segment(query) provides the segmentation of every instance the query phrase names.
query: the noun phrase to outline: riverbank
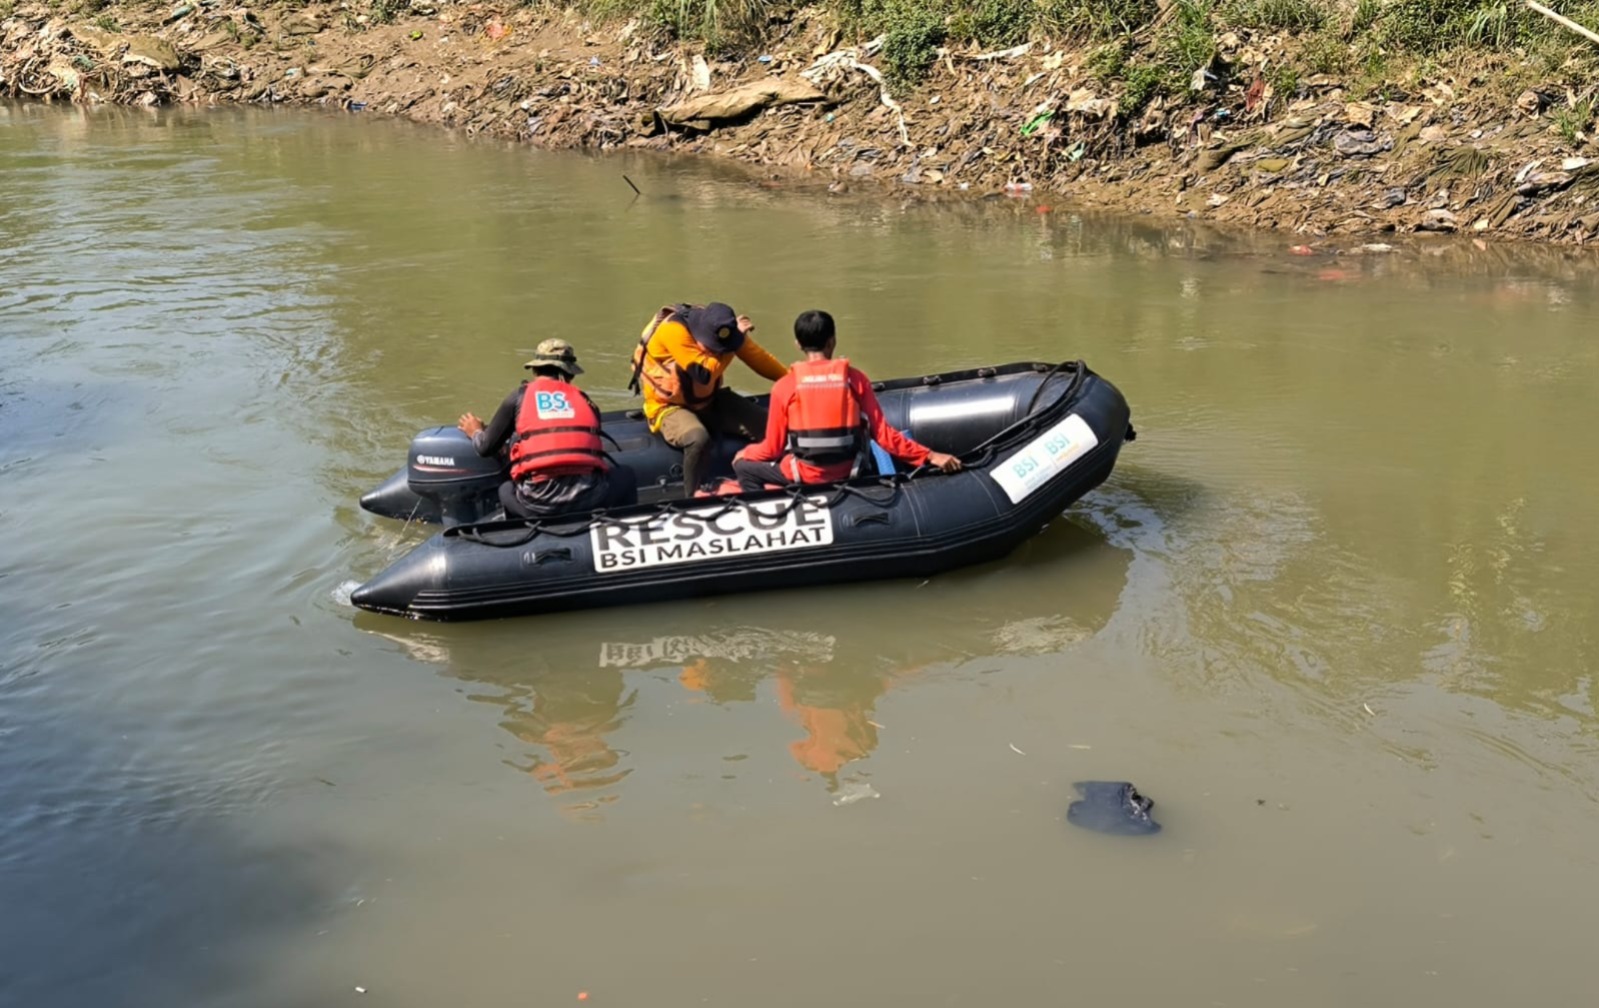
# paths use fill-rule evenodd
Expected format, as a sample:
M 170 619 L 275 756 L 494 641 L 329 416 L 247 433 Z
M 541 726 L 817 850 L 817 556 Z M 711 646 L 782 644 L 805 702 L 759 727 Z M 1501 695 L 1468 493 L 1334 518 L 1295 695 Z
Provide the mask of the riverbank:
M 1459 29 L 1464 42 L 1446 51 L 1404 42 L 1382 5 L 1362 3 L 1340 22 L 1308 4 L 1285 0 L 1253 19 L 1276 27 L 1233 27 L 1238 7 L 1150 6 L 1148 22 L 1080 25 L 1070 43 L 1043 37 L 1042 22 L 955 31 L 950 17 L 932 34 L 899 25 L 852 45 L 876 24 L 841 19 L 832 8 L 802 7 L 769 17 L 745 42 L 685 42 L 647 18 L 589 18 L 569 9 L 487 4 L 278 4 L 76 7 L 0 0 L 0 94 L 87 103 L 287 103 L 392 115 L 550 147 L 639 148 L 731 158 L 759 166 L 772 183 L 842 190 L 881 186 L 914 198 L 1017 197 L 1044 211 L 1056 200 L 1150 215 L 1279 230 L 1305 246 L 1380 247 L 1384 236 L 1418 231 L 1581 245 L 1599 236 L 1599 152 L 1593 144 L 1594 88 L 1577 89 L 1599 48 L 1560 27 L 1533 37 L 1529 13 Z

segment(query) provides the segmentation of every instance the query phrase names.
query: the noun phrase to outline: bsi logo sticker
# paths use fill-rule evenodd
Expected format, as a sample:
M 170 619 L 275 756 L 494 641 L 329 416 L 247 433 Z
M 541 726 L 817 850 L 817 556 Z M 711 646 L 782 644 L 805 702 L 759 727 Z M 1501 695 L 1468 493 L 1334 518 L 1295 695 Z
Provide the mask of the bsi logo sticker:
M 992 477 L 1002 488 L 1013 503 L 1019 503 L 1100 443 L 1091 427 L 1078 415 L 1072 414 L 1027 444 L 993 470 Z
M 575 417 L 575 412 L 568 400 L 565 392 L 557 391 L 536 391 L 535 407 L 537 414 L 541 419 L 571 419 Z

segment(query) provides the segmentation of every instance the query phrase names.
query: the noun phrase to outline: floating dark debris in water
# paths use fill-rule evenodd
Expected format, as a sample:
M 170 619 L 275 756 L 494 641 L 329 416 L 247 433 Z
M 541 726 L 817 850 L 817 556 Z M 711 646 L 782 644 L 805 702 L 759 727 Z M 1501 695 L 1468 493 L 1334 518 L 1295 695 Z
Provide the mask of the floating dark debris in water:
M 1114 835 L 1141 835 L 1159 832 L 1162 827 L 1149 816 L 1154 801 L 1142 795 L 1129 782 L 1081 781 L 1073 785 L 1082 797 L 1068 806 L 1067 820 L 1080 827 Z

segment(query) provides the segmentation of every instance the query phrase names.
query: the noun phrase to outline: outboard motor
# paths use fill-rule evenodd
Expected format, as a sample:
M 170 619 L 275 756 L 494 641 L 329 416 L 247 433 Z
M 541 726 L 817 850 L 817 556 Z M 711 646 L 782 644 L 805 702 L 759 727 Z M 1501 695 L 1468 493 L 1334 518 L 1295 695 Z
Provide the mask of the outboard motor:
M 483 520 L 499 510 L 498 487 L 507 477 L 502 460 L 496 456 L 480 456 L 474 447 L 470 437 L 453 425 L 426 429 L 414 437 L 409 448 L 405 481 L 411 492 L 438 508 L 446 527 Z

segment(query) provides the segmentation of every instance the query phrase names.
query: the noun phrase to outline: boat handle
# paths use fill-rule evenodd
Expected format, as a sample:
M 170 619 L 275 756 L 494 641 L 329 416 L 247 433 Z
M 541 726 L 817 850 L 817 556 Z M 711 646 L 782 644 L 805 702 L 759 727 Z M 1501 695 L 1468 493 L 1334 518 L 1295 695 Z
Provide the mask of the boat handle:
M 891 516 L 888 511 L 880 510 L 876 511 L 859 513 L 852 517 L 852 525 L 856 527 L 867 524 L 891 524 Z
M 555 549 L 537 551 L 534 561 L 536 565 L 542 565 L 553 562 L 572 562 L 572 551 L 567 548 L 557 548 Z

